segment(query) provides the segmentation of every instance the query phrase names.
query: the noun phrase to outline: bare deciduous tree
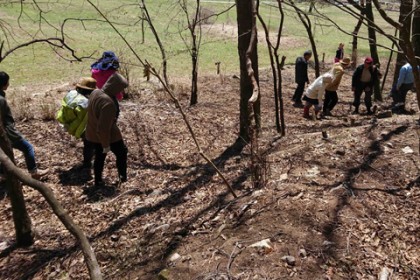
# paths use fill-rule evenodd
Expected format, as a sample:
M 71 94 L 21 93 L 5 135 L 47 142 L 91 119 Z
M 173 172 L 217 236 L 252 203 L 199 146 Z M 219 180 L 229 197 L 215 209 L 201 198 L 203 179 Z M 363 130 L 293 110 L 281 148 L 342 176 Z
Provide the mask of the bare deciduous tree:
M 251 97 L 255 97 L 255 100 L 252 100 L 252 110 L 256 125 L 258 131 L 261 127 L 260 104 L 260 100 L 258 82 L 258 61 L 256 31 L 255 22 L 256 24 L 255 4 L 255 0 L 236 0 L 238 35 L 238 50 L 240 65 L 240 129 L 239 136 L 243 141 L 248 142 L 251 138 L 249 134 L 251 112 L 249 106 Z M 253 41 L 253 36 L 255 37 Z
M 284 19 L 284 15 L 281 2 L 282 1 L 278 0 L 278 7 L 280 15 L 281 16 L 277 33 L 277 37 L 275 45 L 273 45 L 270 38 L 269 29 L 259 11 L 260 0 L 257 0 L 257 15 L 265 33 L 265 36 L 268 49 L 273 78 L 273 90 L 274 94 L 276 127 L 277 131 L 283 136 L 285 135 L 285 128 L 284 113 L 282 93 L 282 76 L 281 72 L 285 59 L 284 55 L 281 62 L 280 61 L 278 52 L 280 45 L 280 41 L 282 34 Z
M 190 106 L 195 105 L 198 101 L 198 59 L 201 41 L 201 9 L 200 0 L 196 0 L 195 12 L 191 18 L 188 8 L 188 4 L 186 0 L 181 0 L 179 3 L 187 19 L 188 29 L 190 33 L 190 42 L 188 43 L 186 39 L 182 37 L 187 46 L 189 52 L 191 57 L 192 68 L 191 91 Z
M 294 8 L 298 16 L 305 28 L 306 29 L 311 46 L 313 54 L 315 65 L 315 73 L 316 77 L 320 77 L 320 67 L 318 54 L 316 45 L 314 37 L 312 30 L 312 24 L 310 19 L 306 12 L 305 12 L 296 6 L 293 0 L 289 0 L 290 5 Z
M 399 45 L 406 57 L 408 61 L 412 66 L 414 78 L 414 83 L 417 89 L 420 89 L 420 74 L 417 68 L 419 64 L 416 58 L 412 41 L 411 33 L 409 32 L 410 28 L 406 25 L 411 26 L 411 21 L 406 20 L 402 22 L 398 22 L 391 18 L 382 8 L 378 0 L 372 0 L 381 17 L 391 25 L 399 30 L 400 34 L 401 42 Z M 420 90 L 417 90 L 416 93 L 418 106 L 420 110 Z

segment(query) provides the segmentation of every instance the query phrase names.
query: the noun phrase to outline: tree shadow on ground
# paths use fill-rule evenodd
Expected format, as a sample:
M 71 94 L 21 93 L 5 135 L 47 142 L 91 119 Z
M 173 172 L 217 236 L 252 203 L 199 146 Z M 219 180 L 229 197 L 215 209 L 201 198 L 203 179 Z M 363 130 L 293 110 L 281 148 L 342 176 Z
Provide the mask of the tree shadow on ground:
M 216 172 L 209 163 L 200 169 L 201 173 L 197 178 L 178 191 L 173 192 L 170 196 L 159 202 L 155 205 L 137 208 L 124 217 L 118 219 L 111 224 L 103 231 L 89 238 L 91 242 L 112 234 L 131 221 L 144 215 L 155 212 L 163 208 L 169 208 L 177 206 L 184 202 L 183 196 L 204 186 L 211 181 Z M 74 246 L 69 248 L 65 248 L 51 254 L 44 255 L 40 263 L 34 264 L 34 269 L 24 274 L 24 279 L 32 277 L 50 262 L 52 259 L 64 257 L 80 249 L 79 247 Z M 191 219 L 184 223 L 184 227 L 180 231 L 173 234 L 174 238 L 169 243 L 170 245 L 167 250 L 160 255 L 166 257 L 167 257 L 177 243 L 173 241 L 177 235 L 188 232 L 186 228 L 203 214 L 213 207 L 219 205 L 230 192 L 225 192 L 219 195 L 215 202 L 205 209 L 201 211 Z M 227 160 L 235 156 L 240 155 L 246 144 L 242 140 L 238 140 L 226 149 L 223 153 L 213 160 L 213 162 L 217 162 L 217 168 L 222 169 Z M 238 187 L 240 183 L 246 180 L 249 175 L 246 174 L 247 170 L 243 170 L 242 175 L 231 185 Z M 93 202 L 98 198 L 95 193 L 99 190 L 91 187 L 87 190 L 93 194 L 91 198 Z M 9 275 L 5 275 L 6 279 Z M 145 260 L 146 262 L 150 260 Z
M 338 201 L 332 213 L 332 216 L 329 222 L 324 225 L 322 230 L 323 234 L 327 241 L 334 241 L 335 238 L 334 233 L 339 223 L 339 216 L 342 209 L 349 203 L 348 201 L 349 197 L 356 195 L 358 191 L 366 191 L 377 190 L 375 189 L 363 189 L 355 188 L 354 184 L 360 172 L 364 172 L 371 169 L 371 165 L 383 152 L 381 145 L 382 143 L 391 139 L 395 135 L 401 134 L 407 130 L 409 126 L 406 125 L 400 126 L 378 139 L 373 141 L 372 142 L 369 147 L 367 156 L 363 158 L 363 161 L 358 165 L 349 169 L 348 170 L 344 180 L 338 182 L 327 188 L 330 189 L 337 187 L 341 185 L 346 189 L 346 192 L 338 197 Z M 322 252 L 331 256 L 334 256 L 334 246 L 329 246 Z M 393 190 L 381 190 L 387 193 L 394 194 Z M 375 121 L 369 129 L 370 130 L 374 129 L 376 125 Z
M 5 183 L 7 182 L 4 181 L 0 181 L 0 201 L 6 198 L 7 196 L 7 192 Z
M 95 203 L 107 198 L 111 198 L 115 196 L 117 193 L 117 187 L 114 185 L 105 184 L 101 185 L 94 185 L 84 188 L 83 193 L 83 194 L 87 196 L 87 197 L 86 201 L 90 203 Z
M 81 168 L 81 167 L 77 165 L 67 170 L 59 170 L 58 173 L 59 181 L 61 185 L 66 186 L 73 185 L 79 186 L 84 185 L 84 184 L 92 179 L 91 170 L 92 169 L 86 168 Z

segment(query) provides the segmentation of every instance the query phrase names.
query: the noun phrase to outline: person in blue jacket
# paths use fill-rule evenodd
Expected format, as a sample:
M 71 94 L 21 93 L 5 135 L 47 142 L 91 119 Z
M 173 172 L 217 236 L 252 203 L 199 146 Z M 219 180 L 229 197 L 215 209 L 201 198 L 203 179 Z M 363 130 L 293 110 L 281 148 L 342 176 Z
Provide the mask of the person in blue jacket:
M 409 113 L 405 108 L 406 97 L 409 90 L 412 90 L 414 85 L 414 78 L 413 69 L 411 64 L 407 63 L 402 66 L 400 70 L 398 79 L 395 88 L 395 90 L 392 95 L 393 101 L 393 105 L 392 112 L 399 114 Z

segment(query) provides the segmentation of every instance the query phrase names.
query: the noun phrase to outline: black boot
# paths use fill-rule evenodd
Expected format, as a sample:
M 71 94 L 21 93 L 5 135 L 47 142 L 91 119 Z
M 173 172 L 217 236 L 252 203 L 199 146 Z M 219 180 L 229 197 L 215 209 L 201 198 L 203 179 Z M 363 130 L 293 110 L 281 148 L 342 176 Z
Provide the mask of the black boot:
M 359 107 L 357 107 L 359 106 L 355 107 L 355 109 L 352 114 L 359 114 Z

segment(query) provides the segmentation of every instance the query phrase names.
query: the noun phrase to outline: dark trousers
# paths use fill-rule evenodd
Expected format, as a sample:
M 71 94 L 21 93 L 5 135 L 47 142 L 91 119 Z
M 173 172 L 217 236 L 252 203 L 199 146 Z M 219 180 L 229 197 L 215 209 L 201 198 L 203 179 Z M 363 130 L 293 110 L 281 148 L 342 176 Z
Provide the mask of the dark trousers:
M 368 85 L 370 84 L 366 83 L 360 83 L 362 84 L 355 88 L 354 95 L 354 100 L 353 105 L 358 109 L 360 105 L 361 96 L 363 92 L 365 92 L 364 101 L 366 107 L 369 112 L 372 105 L 372 100 L 373 88 Z M 369 90 L 366 89 L 369 88 Z
M 116 163 L 119 176 L 121 181 L 127 181 L 127 148 L 123 140 L 119 140 L 121 141 L 115 142 L 110 144 L 111 151 L 115 154 L 116 158 Z M 103 148 L 101 144 L 97 143 L 91 143 L 93 146 L 95 151 L 94 172 L 95 180 L 95 184 L 101 183 L 102 179 L 102 175 L 104 167 L 105 160 L 107 154 L 103 153 Z
M 90 142 L 82 135 L 83 145 L 84 143 L 83 150 L 83 164 L 87 166 L 91 166 L 91 162 L 93 158 L 94 152 L 94 147 L 92 143 Z
M 323 108 L 323 112 L 326 113 L 328 109 L 328 111 L 332 111 L 335 106 L 338 102 L 338 96 L 336 91 L 330 91 L 326 90 L 325 92 L 325 96 Z
M 294 102 L 298 102 L 298 103 L 302 102 L 301 100 L 304 90 L 305 86 L 305 82 L 301 83 L 299 83 L 298 82 L 297 87 L 293 96 L 292 99 Z
M 401 105 L 405 105 L 406 100 L 406 96 L 409 90 L 411 90 L 413 87 L 413 83 L 408 83 L 410 84 L 402 84 L 400 87 L 400 89 L 395 91 L 392 96 L 393 97 L 394 105 L 398 104 L 399 102 Z

